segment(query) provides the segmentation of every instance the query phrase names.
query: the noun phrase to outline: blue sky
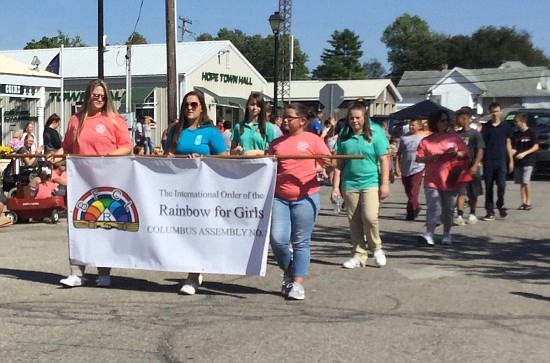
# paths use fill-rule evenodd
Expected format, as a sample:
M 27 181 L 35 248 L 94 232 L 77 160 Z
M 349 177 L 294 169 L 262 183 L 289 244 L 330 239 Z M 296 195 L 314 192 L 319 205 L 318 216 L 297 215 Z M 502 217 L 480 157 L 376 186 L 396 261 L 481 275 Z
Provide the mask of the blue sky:
M 375 57 L 389 70 L 386 58 L 387 50 L 380 39 L 384 30 L 399 16 L 405 13 L 419 16 L 428 23 L 432 31 L 450 35 L 470 35 L 483 25 L 512 26 L 530 33 L 535 46 L 541 49 L 550 57 L 550 34 L 549 28 L 550 1 L 484 0 L 400 0 L 388 1 L 358 0 L 294 0 L 292 12 L 292 32 L 300 42 L 302 50 L 309 55 L 308 66 L 311 70 L 320 64 L 320 56 L 334 30 L 352 29 L 363 42 L 363 62 Z M 97 0 L 28 0 L 14 1 L 2 0 L 2 25 L 0 29 L 0 49 L 22 49 L 30 40 L 57 35 L 57 28 L 72 37 L 79 35 L 89 47 L 97 45 Z M 257 34 L 266 35 L 271 32 L 267 18 L 278 9 L 278 0 L 197 0 L 193 1 L 175 0 L 177 4 L 177 15 L 190 19 L 194 23 L 187 28 L 196 34 L 207 33 L 215 35 L 220 28 L 239 29 L 249 35 Z M 110 45 L 123 44 L 134 29 L 138 17 L 141 0 L 104 0 L 104 30 Z M 165 0 L 144 0 L 140 18 L 135 29 L 151 43 L 163 43 L 165 39 Z M 193 40 L 188 33 L 185 40 Z

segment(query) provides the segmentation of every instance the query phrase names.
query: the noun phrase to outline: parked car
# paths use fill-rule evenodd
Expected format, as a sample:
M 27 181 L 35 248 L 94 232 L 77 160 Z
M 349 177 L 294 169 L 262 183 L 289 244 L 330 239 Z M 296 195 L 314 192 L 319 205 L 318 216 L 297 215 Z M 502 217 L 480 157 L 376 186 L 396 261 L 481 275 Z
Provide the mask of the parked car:
M 536 163 L 535 172 L 541 174 L 550 174 L 550 109 L 520 109 L 509 112 L 505 118 L 506 122 L 512 122 L 517 114 L 522 113 L 526 113 L 528 116 L 528 126 L 537 136 L 539 143 L 539 149 L 536 153 Z

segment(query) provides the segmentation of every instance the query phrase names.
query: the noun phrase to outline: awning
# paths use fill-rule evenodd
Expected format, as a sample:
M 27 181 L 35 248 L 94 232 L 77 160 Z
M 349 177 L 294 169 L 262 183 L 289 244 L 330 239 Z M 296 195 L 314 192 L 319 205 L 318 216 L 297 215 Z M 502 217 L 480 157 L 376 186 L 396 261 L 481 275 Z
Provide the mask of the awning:
M 214 99 L 215 103 L 218 106 L 233 107 L 239 107 L 239 103 L 238 105 L 234 100 L 239 98 L 231 97 L 224 97 L 217 94 L 211 91 L 206 88 L 198 86 L 193 87 L 198 91 L 202 92 L 204 94 L 209 96 Z
M 246 109 L 246 106 L 247 100 L 242 98 L 236 97 L 227 97 L 227 99 L 231 105 L 237 106 L 238 107 L 244 110 Z
M 133 87 L 132 90 L 131 101 L 132 99 L 132 104 L 143 104 L 147 98 L 149 98 L 154 91 L 154 87 Z

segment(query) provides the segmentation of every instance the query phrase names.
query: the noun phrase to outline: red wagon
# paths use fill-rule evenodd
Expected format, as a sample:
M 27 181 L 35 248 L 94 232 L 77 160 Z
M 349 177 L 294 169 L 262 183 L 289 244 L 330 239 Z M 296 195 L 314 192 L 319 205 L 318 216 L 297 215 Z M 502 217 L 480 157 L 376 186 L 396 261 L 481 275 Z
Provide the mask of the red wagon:
M 39 219 L 50 218 L 52 224 L 59 222 L 60 212 L 62 211 L 66 211 L 66 204 L 63 196 L 51 196 L 53 197 L 43 199 L 27 198 L 19 198 L 11 197 L 7 198 L 7 207 L 9 210 L 6 214 L 7 216 L 12 218 L 14 224 L 20 221 L 25 221 L 29 219 Z

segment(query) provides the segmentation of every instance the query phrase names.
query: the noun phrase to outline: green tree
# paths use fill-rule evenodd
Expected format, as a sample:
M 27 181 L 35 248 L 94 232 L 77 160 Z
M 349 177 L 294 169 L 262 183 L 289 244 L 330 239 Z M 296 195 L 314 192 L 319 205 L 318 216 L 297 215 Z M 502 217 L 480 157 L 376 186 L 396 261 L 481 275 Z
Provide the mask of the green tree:
M 457 35 L 448 38 L 445 42 L 444 48 L 447 55 L 447 62 L 449 69 L 456 67 L 460 67 L 469 69 L 473 69 L 477 68 L 477 57 L 472 47 L 472 41 L 469 36 L 461 35 Z
M 444 42 L 448 37 L 432 32 L 426 22 L 417 16 L 413 16 L 405 14 L 400 16 L 389 26 L 384 31 L 381 39 L 388 49 L 388 60 L 392 67 L 391 72 L 393 76 L 401 76 L 404 71 L 409 70 L 430 70 L 439 69 L 443 63 L 447 63 L 447 57 L 444 48 Z
M 266 37 L 257 34 L 250 36 L 238 29 L 230 30 L 226 28 L 221 28 L 215 37 L 207 33 L 200 34 L 196 39 L 199 41 L 224 40 L 229 40 L 258 71 L 268 80 L 273 80 L 274 76 L 274 36 L 270 35 Z M 308 70 L 305 64 L 308 59 L 306 54 L 301 51 L 298 40 L 294 42 L 294 62 L 293 79 L 303 79 L 307 78 Z
M 377 59 L 371 59 L 367 62 L 363 63 L 363 68 L 365 75 L 367 79 L 378 79 L 383 77 L 386 72 L 385 68 L 382 65 Z
M 365 79 L 365 74 L 363 68 L 359 60 L 363 54 L 361 50 L 362 41 L 360 41 L 358 36 L 352 31 L 345 28 L 342 32 L 334 31 L 331 38 L 328 42 L 332 48 L 325 48 L 321 56 L 322 64 L 313 71 L 313 78 L 320 79 Z
M 88 46 L 82 41 L 81 36 L 77 35 L 73 38 L 66 35 L 60 30 L 58 30 L 58 36 L 48 37 L 44 36 L 38 41 L 34 39 L 27 43 L 24 49 L 40 49 L 57 48 L 63 45 L 66 47 L 83 47 Z
M 512 27 L 501 27 L 487 26 L 481 28 L 472 34 L 471 39 L 471 46 L 476 57 L 476 68 L 487 68 L 498 67 L 505 61 L 520 61 L 528 66 L 550 66 L 550 60 L 545 55 L 543 51 L 533 45 L 530 34 L 524 30 L 519 31 Z
M 148 42 L 145 37 L 138 32 L 133 32 L 128 38 L 125 44 L 127 45 L 130 44 L 134 45 L 139 44 L 148 44 Z

